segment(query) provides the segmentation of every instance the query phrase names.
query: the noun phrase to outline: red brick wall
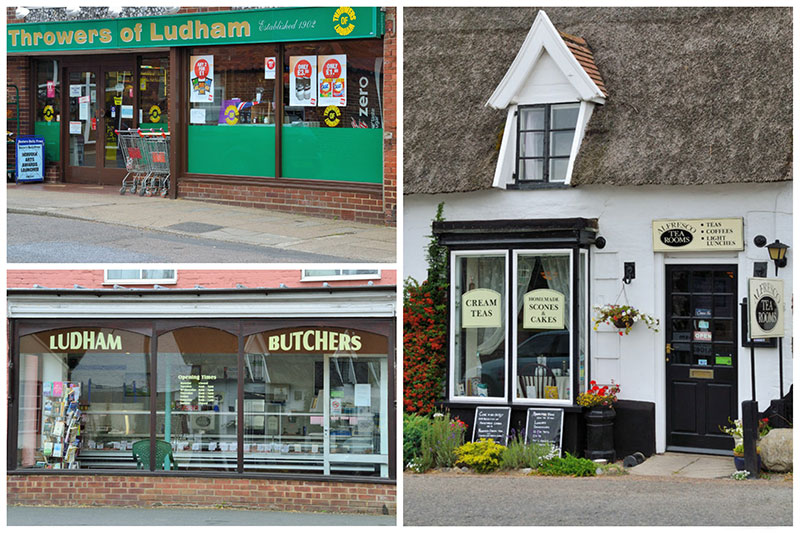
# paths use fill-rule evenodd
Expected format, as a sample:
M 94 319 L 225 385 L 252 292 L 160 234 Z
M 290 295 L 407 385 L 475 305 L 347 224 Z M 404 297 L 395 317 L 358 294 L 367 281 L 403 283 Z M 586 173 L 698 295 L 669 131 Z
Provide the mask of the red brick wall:
M 301 282 L 301 272 L 297 270 L 189 270 L 178 269 L 178 284 L 168 286 L 172 288 L 194 288 L 195 283 L 207 288 L 234 288 L 238 282 L 248 287 L 279 287 L 280 283 L 284 283 L 289 287 L 321 287 L 322 282 Z M 7 273 L 7 288 L 32 288 L 35 283 L 50 288 L 72 288 L 74 284 L 89 288 L 103 288 L 104 270 L 19 270 L 9 269 Z M 372 281 L 376 285 L 396 285 L 396 270 L 381 270 L 381 279 Z M 331 287 L 355 286 L 364 286 L 368 282 L 363 280 L 354 281 L 329 281 Z M 147 287 L 147 285 L 137 285 L 137 287 Z
M 386 29 L 384 39 L 384 86 L 383 90 L 384 98 L 384 168 L 383 191 L 383 208 L 387 223 L 396 225 L 397 187 L 397 159 L 396 146 L 397 132 L 396 128 L 397 122 L 397 83 L 396 8 L 390 6 L 386 11 Z
M 368 193 L 328 190 L 298 189 L 287 187 L 276 187 L 252 185 L 226 185 L 222 184 L 178 181 L 178 197 L 205 200 L 223 204 L 274 209 L 303 214 L 336 217 L 346 220 L 379 224 L 386 222 L 382 207 L 383 201 L 380 193 Z
M 212 507 L 219 506 L 281 511 L 319 511 L 378 514 L 385 512 L 396 515 L 396 486 L 383 484 L 327 482 L 323 481 L 164 477 L 133 475 L 9 475 L 7 483 L 7 505 L 34 505 L 79 506 L 93 505 L 151 507 L 157 505 Z

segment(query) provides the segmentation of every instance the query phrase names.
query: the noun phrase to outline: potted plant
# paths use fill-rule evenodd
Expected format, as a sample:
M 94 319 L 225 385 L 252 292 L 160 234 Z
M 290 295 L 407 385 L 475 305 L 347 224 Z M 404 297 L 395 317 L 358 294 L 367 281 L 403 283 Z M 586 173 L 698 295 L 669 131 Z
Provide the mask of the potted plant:
M 720 427 L 721 431 L 733 437 L 734 441 L 733 453 L 735 466 L 738 471 L 744 469 L 743 432 L 742 421 L 738 419 L 734 421 L 729 420 L 731 426 Z M 763 418 L 758 421 L 758 438 L 757 443 L 763 437 L 768 434 L 771 429 L 768 418 Z M 760 472 L 761 469 L 761 456 L 760 458 L 761 449 L 757 445 L 758 466 Z
M 610 462 L 614 461 L 616 457 L 614 448 L 613 425 L 616 414 L 613 407 L 617 400 L 617 395 L 620 390 L 620 386 L 612 381 L 610 386 L 599 386 L 593 379 L 587 391 L 578 395 L 577 404 L 587 408 L 584 416 L 587 426 L 587 447 L 585 451 L 586 457 L 590 459 L 606 459 Z
M 744 455 L 743 444 L 739 444 L 733 449 L 734 461 L 735 467 L 737 471 L 745 470 L 745 462 Z M 761 447 L 756 447 L 758 471 L 760 472 L 762 468 L 761 455 Z
M 599 325 L 603 323 L 617 327 L 620 335 L 628 335 L 636 322 L 644 322 L 648 328 L 658 332 L 659 320 L 648 315 L 631 306 L 627 305 L 608 304 L 601 306 L 595 306 L 594 309 L 597 315 L 593 318 L 594 324 L 593 330 L 597 330 Z

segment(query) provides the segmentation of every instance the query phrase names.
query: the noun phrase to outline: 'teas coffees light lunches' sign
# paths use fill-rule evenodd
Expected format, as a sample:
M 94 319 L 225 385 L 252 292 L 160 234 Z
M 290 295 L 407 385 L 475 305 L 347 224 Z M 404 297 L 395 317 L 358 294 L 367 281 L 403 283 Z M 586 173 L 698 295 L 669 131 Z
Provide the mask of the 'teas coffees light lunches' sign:
M 725 218 L 722 219 L 654 220 L 652 224 L 653 240 L 653 249 L 657 252 L 728 251 L 740 251 L 744 249 L 743 225 L 743 218 Z
M 782 337 L 784 333 L 784 294 L 783 279 L 749 278 L 748 294 L 749 334 L 750 339 Z
M 549 329 L 558 330 L 564 328 L 565 298 L 563 294 L 557 291 L 549 289 L 537 289 L 526 293 L 523 297 L 523 323 L 522 327 L 525 329 Z
M 461 325 L 462 328 L 486 328 L 501 327 L 502 323 L 501 318 L 501 294 L 491 289 L 479 288 L 465 292 L 462 296 L 461 305 L 461 312 L 462 316 Z

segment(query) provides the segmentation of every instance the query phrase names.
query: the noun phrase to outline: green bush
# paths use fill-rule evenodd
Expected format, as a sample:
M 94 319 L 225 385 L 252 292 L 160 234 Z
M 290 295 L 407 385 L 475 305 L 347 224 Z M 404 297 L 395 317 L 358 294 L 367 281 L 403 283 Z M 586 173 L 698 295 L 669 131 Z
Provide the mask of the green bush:
M 428 430 L 423 433 L 421 440 L 421 449 L 416 470 L 423 471 L 436 467 L 442 468 L 455 466 L 456 460 L 456 449 L 463 445 L 466 424 L 456 418 L 451 419 L 449 414 L 436 413 L 433 417 Z
M 545 460 L 538 470 L 538 474 L 556 476 L 567 476 L 580 477 L 595 476 L 597 465 L 590 460 L 573 456 L 567 452 L 564 457 L 556 457 L 551 459 Z
M 555 457 L 556 453 L 553 446 L 549 443 L 532 442 L 525 445 L 523 436 L 521 435 L 509 439 L 507 448 L 502 453 L 500 468 L 509 470 L 514 469 L 531 468 L 536 469 L 546 460 Z
M 455 450 L 458 464 L 462 464 L 471 468 L 480 473 L 487 473 L 495 470 L 499 468 L 502 455 L 506 447 L 496 443 L 491 439 L 481 439 L 480 441 L 467 443 Z
M 431 419 L 424 416 L 403 414 L 403 455 L 404 467 L 408 468 L 420 455 L 422 440 L 423 435 L 431 428 Z

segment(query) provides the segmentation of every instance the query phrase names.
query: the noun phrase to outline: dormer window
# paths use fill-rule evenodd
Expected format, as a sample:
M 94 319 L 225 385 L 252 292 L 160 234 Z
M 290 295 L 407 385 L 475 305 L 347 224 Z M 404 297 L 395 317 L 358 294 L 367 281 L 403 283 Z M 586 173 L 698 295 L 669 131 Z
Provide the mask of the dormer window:
M 515 185 L 550 183 L 564 183 L 566 179 L 572 147 L 574 140 L 580 105 L 575 102 L 565 104 L 554 104 L 519 106 L 518 133 L 517 144 L 518 148 L 517 167 L 515 178 Z
M 540 11 L 515 59 L 487 102 L 487 106 L 508 111 L 492 186 L 503 189 L 562 188 L 570 185 L 573 169 L 587 125 L 596 107 L 604 104 L 607 96 L 604 84 L 588 43 L 581 38 L 557 30 L 544 12 Z

